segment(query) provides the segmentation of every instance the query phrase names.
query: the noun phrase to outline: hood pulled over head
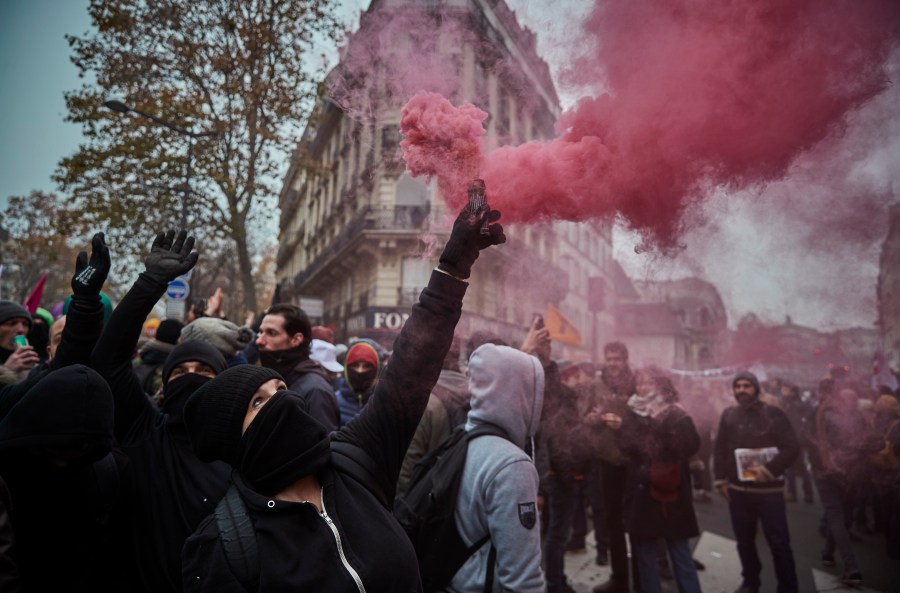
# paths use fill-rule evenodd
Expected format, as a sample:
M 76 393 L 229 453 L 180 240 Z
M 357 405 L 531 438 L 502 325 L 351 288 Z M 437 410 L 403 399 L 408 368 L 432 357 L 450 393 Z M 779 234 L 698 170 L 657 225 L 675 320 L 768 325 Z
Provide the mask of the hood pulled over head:
M 488 423 L 496 425 L 503 429 L 514 443 L 524 450 L 527 443 L 537 431 L 540 422 L 544 392 L 544 371 L 537 358 L 510 347 L 485 344 L 474 351 L 469 359 L 468 372 L 468 386 L 471 397 L 471 409 L 468 416 L 468 425 Z
M 83 365 L 73 365 L 51 372 L 29 389 L 23 397 L 0 422 L 0 451 L 26 448 L 41 449 L 60 449 L 84 451 L 87 457 L 98 459 L 110 451 L 113 443 L 114 406 L 112 393 L 107 383 L 98 373 Z

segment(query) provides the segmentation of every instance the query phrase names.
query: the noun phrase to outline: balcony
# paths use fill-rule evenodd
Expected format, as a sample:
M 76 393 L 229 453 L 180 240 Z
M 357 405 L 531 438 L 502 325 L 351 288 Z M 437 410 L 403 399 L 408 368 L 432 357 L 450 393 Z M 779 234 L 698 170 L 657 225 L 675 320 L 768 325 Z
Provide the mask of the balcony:
M 305 270 L 297 274 L 293 279 L 294 287 L 299 290 L 309 279 L 320 271 L 326 263 L 346 248 L 354 240 L 365 231 L 373 230 L 378 231 L 400 231 L 419 232 L 422 228 L 430 213 L 430 204 L 420 206 L 407 206 L 383 207 L 367 206 L 361 211 L 342 229 L 331 243 L 324 247 Z M 288 254 L 280 254 L 286 258 Z

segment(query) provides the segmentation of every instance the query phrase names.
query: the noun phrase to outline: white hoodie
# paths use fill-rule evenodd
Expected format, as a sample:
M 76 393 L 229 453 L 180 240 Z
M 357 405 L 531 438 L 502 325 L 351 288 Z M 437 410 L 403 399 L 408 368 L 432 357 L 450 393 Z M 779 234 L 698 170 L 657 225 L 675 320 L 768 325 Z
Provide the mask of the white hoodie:
M 457 528 L 468 546 L 490 534 L 491 541 L 484 544 L 457 572 L 448 590 L 454 593 L 481 593 L 484 589 L 488 556 L 492 543 L 497 551 L 493 590 L 520 593 L 542 593 L 546 588 L 541 566 L 540 523 L 536 509 L 539 479 L 533 461 L 524 451 L 539 427 L 544 391 L 544 371 L 538 359 L 510 347 L 485 344 L 477 349 L 470 358 L 468 383 L 472 406 L 468 416 L 467 431 L 480 424 L 493 424 L 503 429 L 511 440 L 493 436 L 478 437 L 470 442 L 455 517 Z

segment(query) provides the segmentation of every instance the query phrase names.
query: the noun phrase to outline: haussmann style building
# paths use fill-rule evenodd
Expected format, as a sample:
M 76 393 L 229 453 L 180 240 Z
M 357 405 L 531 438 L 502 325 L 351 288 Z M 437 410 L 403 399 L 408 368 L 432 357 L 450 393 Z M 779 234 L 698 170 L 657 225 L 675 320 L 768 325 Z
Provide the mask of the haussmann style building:
M 315 322 L 334 327 L 337 341 L 366 336 L 390 346 L 437 262 L 454 216 L 437 193 L 436 184 L 409 177 L 402 159 L 399 127 L 401 108 L 415 91 L 402 85 L 401 57 L 390 52 L 434 53 L 441 68 L 441 89 L 453 104 L 471 102 L 490 114 L 486 124 L 486 148 L 554 138 L 554 124 L 559 114 L 558 98 L 546 63 L 537 55 L 535 34 L 521 26 L 503 0 L 429 1 L 373 0 L 342 55 L 348 61 L 358 43 L 369 62 L 350 82 L 338 64 L 324 86 L 343 76 L 344 88 L 364 89 L 365 105 L 348 105 L 324 93 L 294 153 L 280 195 L 281 216 L 276 276 L 282 300 L 305 306 Z M 535 313 L 545 313 L 548 303 L 556 307 L 580 332 L 582 341 L 554 342 L 554 359 L 601 360 L 603 343 L 614 337 L 613 308 L 615 288 L 611 230 L 608 225 L 554 221 L 538 224 L 504 225 L 509 243 L 483 252 L 474 270 L 457 334 L 464 340 L 475 330 L 487 330 L 518 346 Z M 390 41 L 373 42 L 373 36 L 390 34 Z M 417 19 L 414 25 L 396 26 L 405 19 Z

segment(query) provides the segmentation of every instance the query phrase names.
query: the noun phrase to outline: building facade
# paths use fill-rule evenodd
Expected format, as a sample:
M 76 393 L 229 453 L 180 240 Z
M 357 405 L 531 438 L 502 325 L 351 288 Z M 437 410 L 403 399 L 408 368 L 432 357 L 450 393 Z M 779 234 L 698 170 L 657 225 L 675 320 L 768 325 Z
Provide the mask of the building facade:
M 883 243 L 880 258 L 877 291 L 878 323 L 879 334 L 884 350 L 887 362 L 895 372 L 900 371 L 900 264 L 900 216 L 900 204 L 895 204 L 890 208 L 888 233 Z
M 400 153 L 399 112 L 411 95 L 398 52 L 436 53 L 442 71 L 438 89 L 423 82 L 423 90 L 441 90 L 454 105 L 469 101 L 489 113 L 486 138 L 487 150 L 497 146 L 552 138 L 560 107 L 547 65 L 536 55 L 534 34 L 518 25 L 514 15 L 502 0 L 430 1 L 375 0 L 361 19 L 360 28 L 344 49 L 344 61 L 356 60 L 356 71 L 337 68 L 328 76 L 341 99 L 322 98 L 294 153 L 280 196 L 281 215 L 276 277 L 283 302 L 321 301 L 321 318 L 315 321 L 334 327 L 338 341 L 360 336 L 374 337 L 389 347 L 433 270 L 456 213 L 448 211 L 434 184 L 408 176 Z M 533 317 L 553 303 L 584 336 L 582 345 L 561 344 L 555 347 L 554 357 L 588 360 L 613 331 L 612 310 L 597 302 L 597 294 L 614 296 L 611 228 L 602 224 L 550 221 L 539 224 L 505 226 L 509 243 L 483 253 L 473 273 L 458 333 L 464 338 L 476 330 L 487 330 L 517 346 Z M 358 62 L 361 47 L 370 52 L 368 65 L 359 69 Z M 372 38 L 390 33 L 390 40 Z
M 636 365 L 653 364 L 667 368 L 688 371 L 711 369 L 720 365 L 726 347 L 727 333 L 727 314 L 719 292 L 712 283 L 696 278 L 687 278 L 673 281 L 641 281 L 632 283 L 632 289 L 620 291 L 623 296 L 616 305 L 617 335 L 629 346 L 630 356 Z M 624 283 L 628 280 L 620 277 L 620 282 Z

